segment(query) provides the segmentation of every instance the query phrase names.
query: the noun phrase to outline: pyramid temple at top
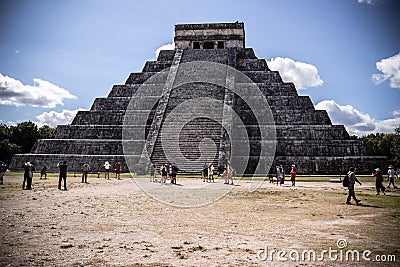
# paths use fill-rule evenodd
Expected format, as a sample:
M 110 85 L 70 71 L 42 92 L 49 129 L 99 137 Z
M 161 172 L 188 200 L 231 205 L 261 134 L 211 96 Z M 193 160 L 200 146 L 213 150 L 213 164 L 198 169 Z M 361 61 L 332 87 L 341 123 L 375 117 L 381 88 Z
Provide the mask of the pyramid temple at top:
M 83 162 L 89 162 L 92 171 L 103 171 L 104 161 L 121 162 L 123 171 L 138 172 L 149 169 L 150 161 L 156 165 L 174 161 L 169 155 L 179 152 L 187 161 L 177 163 L 183 173 L 200 173 L 203 164 L 202 153 L 208 153 L 209 161 L 218 166 L 228 163 L 234 165 L 233 152 L 229 142 L 236 141 L 238 149 L 242 143 L 250 148 L 244 173 L 254 174 L 257 165 L 265 165 L 263 171 L 268 172 L 270 166 L 281 164 L 288 170 L 295 163 L 300 174 L 336 174 L 345 172 L 350 166 L 358 167 L 361 172 L 368 172 L 385 159 L 373 156 L 362 141 L 351 139 L 343 125 L 333 125 L 326 111 L 316 110 L 308 96 L 299 96 L 293 83 L 283 82 L 279 72 L 270 70 L 265 59 L 257 58 L 252 48 L 245 48 L 244 23 L 188 24 L 175 25 L 175 50 L 161 50 L 156 61 L 146 61 L 142 72 L 130 74 L 124 85 L 114 85 L 106 98 L 96 98 L 90 110 L 78 112 L 71 124 L 57 126 L 54 139 L 41 139 L 36 142 L 30 154 L 19 154 L 14 156 L 9 169 L 20 170 L 24 161 L 32 161 L 39 169 L 43 164 L 54 169 L 59 161 L 66 160 L 70 171 L 81 171 Z M 231 88 L 238 88 L 250 82 L 241 80 L 240 75 L 232 74 L 232 70 L 246 76 L 256 87 L 260 95 L 254 95 L 255 91 L 242 89 L 239 93 Z M 226 71 L 220 83 L 207 80 L 215 73 Z M 254 107 L 247 102 L 266 103 L 265 107 L 256 107 L 258 113 L 265 110 L 265 114 L 255 114 Z M 193 73 L 200 68 L 206 69 L 201 73 L 202 79 L 197 80 Z M 168 136 L 167 117 L 175 118 L 168 125 L 175 125 Z M 262 146 L 272 147 L 265 155 L 260 152 Z M 245 130 L 246 138 L 237 134 L 239 127 Z M 196 115 L 191 117 L 192 111 L 203 104 Z M 257 119 L 272 116 L 264 121 Z M 211 113 L 217 117 L 210 118 Z M 187 81 L 179 83 L 182 79 Z

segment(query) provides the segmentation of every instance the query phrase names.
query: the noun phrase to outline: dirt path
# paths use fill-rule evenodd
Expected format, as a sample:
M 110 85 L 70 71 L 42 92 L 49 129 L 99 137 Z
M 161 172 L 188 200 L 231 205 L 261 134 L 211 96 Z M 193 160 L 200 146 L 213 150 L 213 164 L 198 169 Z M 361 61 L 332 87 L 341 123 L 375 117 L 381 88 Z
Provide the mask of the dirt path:
M 81 184 L 78 177 L 68 177 L 69 191 L 57 191 L 57 179 L 41 180 L 34 178 L 34 190 L 24 191 L 19 188 L 23 177 L 5 177 L 5 185 L 0 188 L 0 202 L 2 233 L 0 239 L 0 266 L 297 266 L 354 266 L 356 262 L 340 261 L 330 261 L 328 255 L 324 255 L 324 261 L 280 262 L 276 254 L 272 254 L 274 262 L 262 261 L 263 251 L 284 250 L 287 258 L 290 251 L 316 250 L 318 259 L 322 250 L 337 249 L 337 240 L 346 239 L 348 246 L 341 251 L 354 250 L 372 250 L 371 259 L 378 254 L 395 255 L 398 264 L 400 257 L 399 239 L 400 197 L 399 191 L 388 192 L 387 196 L 376 196 L 372 182 L 356 188 L 356 192 L 362 200 L 363 206 L 345 205 L 346 192 L 340 184 L 318 182 L 298 182 L 294 191 L 286 184 L 280 187 L 266 182 L 255 192 L 251 193 L 247 190 L 248 181 L 243 181 L 223 198 L 209 205 L 195 208 L 178 208 L 158 202 L 141 191 L 133 179 L 112 180 L 89 178 L 89 184 Z M 361 260 L 359 266 L 396 266 L 395 262 L 378 263 Z M 199 181 L 191 178 L 177 181 L 184 186 L 195 186 Z M 296 254 L 292 252 L 291 257 L 295 258 Z

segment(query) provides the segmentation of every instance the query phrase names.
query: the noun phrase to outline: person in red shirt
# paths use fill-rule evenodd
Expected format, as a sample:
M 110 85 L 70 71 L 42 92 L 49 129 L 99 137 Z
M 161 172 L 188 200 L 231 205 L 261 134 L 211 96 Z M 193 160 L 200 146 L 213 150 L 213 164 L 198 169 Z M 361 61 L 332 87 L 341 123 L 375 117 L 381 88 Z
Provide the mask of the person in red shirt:
M 292 165 L 292 168 L 290 172 L 291 177 L 292 187 L 295 187 L 295 178 L 296 180 L 297 171 L 295 165 Z
M 383 183 L 383 177 L 379 168 L 376 168 L 374 173 L 372 173 L 373 177 L 374 175 L 376 179 L 376 188 L 377 194 L 375 195 L 379 195 L 381 190 L 385 196 L 385 188 L 382 183 Z
M 120 178 L 121 165 L 120 162 L 117 162 L 114 167 L 115 168 L 116 178 L 117 179 L 119 180 Z

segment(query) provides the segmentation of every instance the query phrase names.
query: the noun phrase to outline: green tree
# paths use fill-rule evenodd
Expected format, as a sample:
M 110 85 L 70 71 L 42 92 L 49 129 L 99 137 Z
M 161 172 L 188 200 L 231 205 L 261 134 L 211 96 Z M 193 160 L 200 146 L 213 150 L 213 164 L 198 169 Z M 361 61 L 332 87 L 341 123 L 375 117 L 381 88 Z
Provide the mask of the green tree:
M 370 134 L 362 138 L 365 142 L 373 154 L 379 156 L 388 156 L 388 164 L 393 165 L 400 168 L 400 126 L 395 129 L 395 133 L 385 134 L 384 133 Z
M 21 147 L 22 153 L 26 153 L 30 152 L 32 147 L 36 141 L 39 137 L 39 132 L 38 128 L 36 124 L 30 121 L 26 121 L 28 122 L 24 122 L 20 123 L 16 126 L 11 127 L 12 132 L 10 138 L 10 142 L 15 144 Z
M 55 129 L 50 127 L 51 126 L 45 125 L 38 129 L 39 131 L 39 139 L 49 139 L 54 137 L 54 133 Z

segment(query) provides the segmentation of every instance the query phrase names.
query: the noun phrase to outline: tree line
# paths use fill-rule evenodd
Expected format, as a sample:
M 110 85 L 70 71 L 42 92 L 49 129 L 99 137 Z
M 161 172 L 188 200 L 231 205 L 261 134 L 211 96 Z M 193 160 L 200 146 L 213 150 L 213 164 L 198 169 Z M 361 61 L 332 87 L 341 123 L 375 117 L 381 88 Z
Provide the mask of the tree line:
M 10 163 L 12 155 L 20 153 L 29 153 L 37 139 L 46 139 L 53 138 L 55 129 L 46 125 L 39 127 L 34 123 L 30 121 L 26 121 L 18 124 L 15 126 L 8 126 L 4 124 L 0 124 L 0 160 L 4 162 L 8 165 Z M 352 136 L 351 139 L 360 139 L 364 141 L 374 156 L 387 156 L 387 165 L 392 165 L 396 167 L 400 167 L 400 125 L 395 129 L 394 133 L 387 134 L 383 133 L 370 134 L 362 137 Z
M 39 127 L 34 123 L 30 121 L 26 121 L 18 124 L 15 126 L 8 126 L 4 124 L 0 124 L 0 160 L 4 162 L 8 165 L 10 163 L 11 159 L 14 154 L 23 153 L 29 153 L 37 139 L 44 139 L 53 138 L 55 129 L 47 125 Z

